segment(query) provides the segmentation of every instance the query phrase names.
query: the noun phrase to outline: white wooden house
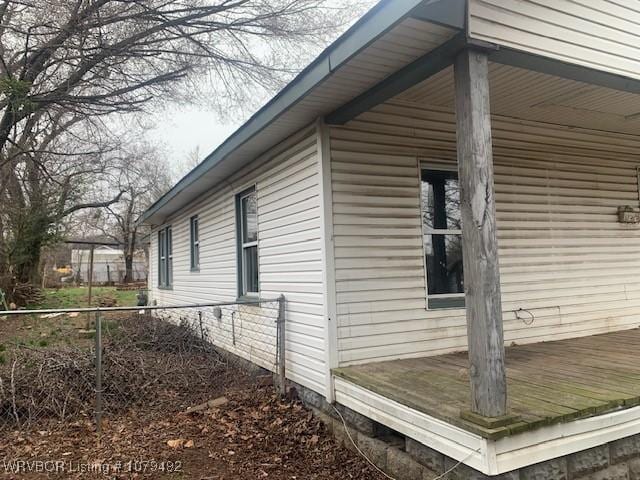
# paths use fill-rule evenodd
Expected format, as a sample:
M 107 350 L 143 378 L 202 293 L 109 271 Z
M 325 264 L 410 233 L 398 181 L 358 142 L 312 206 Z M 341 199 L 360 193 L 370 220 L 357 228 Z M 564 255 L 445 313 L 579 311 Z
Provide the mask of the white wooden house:
M 151 298 L 159 304 L 230 301 L 243 296 L 286 297 L 286 378 L 485 474 L 496 475 L 614 442 L 640 433 L 640 364 L 635 360 L 640 342 L 640 157 L 640 0 L 396 0 L 381 2 L 317 58 L 308 68 L 145 213 L 142 220 L 153 225 L 149 285 Z

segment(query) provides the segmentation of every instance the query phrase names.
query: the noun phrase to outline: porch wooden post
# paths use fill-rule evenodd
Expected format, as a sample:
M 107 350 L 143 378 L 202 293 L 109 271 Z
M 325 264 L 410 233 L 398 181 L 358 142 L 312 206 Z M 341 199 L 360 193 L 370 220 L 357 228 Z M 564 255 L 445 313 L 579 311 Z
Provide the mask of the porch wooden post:
M 496 230 L 489 86 L 487 53 L 466 48 L 458 54 L 454 65 L 457 131 L 457 153 L 461 199 L 464 274 L 470 381 L 471 385 L 471 413 L 485 417 L 500 417 L 506 415 L 507 398 L 504 359 L 503 328 Z

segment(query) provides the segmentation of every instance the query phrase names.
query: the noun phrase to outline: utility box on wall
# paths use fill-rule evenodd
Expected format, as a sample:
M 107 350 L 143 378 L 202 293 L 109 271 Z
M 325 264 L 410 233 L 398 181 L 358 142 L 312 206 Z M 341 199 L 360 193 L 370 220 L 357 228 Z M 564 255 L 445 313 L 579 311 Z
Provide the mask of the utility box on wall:
M 618 209 L 618 220 L 620 223 L 631 224 L 640 224 L 640 208 L 636 208 L 629 206 L 619 206 Z

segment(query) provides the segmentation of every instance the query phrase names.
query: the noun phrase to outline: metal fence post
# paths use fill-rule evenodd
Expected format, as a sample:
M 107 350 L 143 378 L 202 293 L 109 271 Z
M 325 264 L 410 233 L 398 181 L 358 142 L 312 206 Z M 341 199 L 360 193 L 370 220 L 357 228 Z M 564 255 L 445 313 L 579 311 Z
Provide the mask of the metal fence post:
M 199 326 L 200 332 L 201 340 L 204 340 L 205 338 L 203 326 L 203 317 L 201 309 L 200 311 L 198 311 Z
M 102 429 L 102 411 L 103 407 L 102 390 L 102 367 L 103 369 L 102 360 L 102 319 L 99 309 L 96 313 L 95 345 L 96 377 L 96 400 L 95 411 L 96 431 L 98 435 L 98 439 L 100 440 Z
M 277 331 L 278 339 L 277 343 L 278 351 L 277 353 L 278 359 L 279 391 L 282 396 L 286 393 L 285 362 L 285 356 L 286 348 L 285 341 L 286 337 L 285 318 L 285 299 L 284 295 L 280 295 L 278 299 L 278 306 Z
M 235 327 L 235 317 L 236 311 L 233 311 L 231 314 L 231 329 L 232 339 L 232 343 L 235 347 L 236 344 Z

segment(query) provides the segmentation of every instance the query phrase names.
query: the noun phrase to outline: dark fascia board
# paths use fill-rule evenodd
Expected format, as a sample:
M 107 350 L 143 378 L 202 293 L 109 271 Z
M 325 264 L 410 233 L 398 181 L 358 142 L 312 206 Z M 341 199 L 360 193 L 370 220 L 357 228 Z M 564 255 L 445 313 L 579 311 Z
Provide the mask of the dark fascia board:
M 330 75 L 332 71 L 351 58 L 407 16 L 417 6 L 424 0 L 383 0 L 368 12 L 324 51 L 292 81 L 215 150 L 165 194 L 144 212 L 137 223 L 145 223 L 158 211 L 243 144 L 256 135 L 305 96 L 312 89 Z
M 325 123 L 333 125 L 342 125 L 361 114 L 401 93 L 453 64 L 456 54 L 468 45 L 466 36 L 462 31 L 440 46 L 399 70 L 354 99 L 334 111 L 325 117 Z
M 600 71 L 550 58 L 509 48 L 500 47 L 492 52 L 489 57 L 490 61 L 502 64 L 534 71 L 580 82 L 632 93 L 640 93 L 640 80 Z
M 424 2 L 412 11 L 411 16 L 417 19 L 435 23 L 459 29 L 465 29 L 466 25 L 467 0 L 432 0 Z

